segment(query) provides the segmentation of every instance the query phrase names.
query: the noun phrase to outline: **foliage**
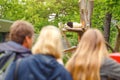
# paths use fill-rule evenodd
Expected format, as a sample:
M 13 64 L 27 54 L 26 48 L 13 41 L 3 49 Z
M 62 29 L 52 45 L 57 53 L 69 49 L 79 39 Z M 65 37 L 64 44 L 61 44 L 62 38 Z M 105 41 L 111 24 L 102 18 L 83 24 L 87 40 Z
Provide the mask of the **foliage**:
M 32 23 L 35 27 L 35 30 L 37 34 L 43 26 L 48 25 L 53 25 L 57 26 L 59 21 L 65 23 L 69 21 L 78 22 L 80 22 L 80 18 L 79 7 L 78 0 L 0 0 L 0 18 L 16 21 L 15 20 L 21 19 L 26 20 Z M 92 19 L 92 26 L 93 28 L 97 28 L 103 31 L 103 26 L 105 14 L 108 12 L 111 12 L 112 14 L 112 20 L 119 21 L 120 21 L 119 12 L 120 14 L 120 0 L 95 0 L 94 5 L 94 9 Z M 110 42 L 112 46 L 114 45 L 115 37 L 115 36 L 117 33 L 117 29 L 116 29 L 114 24 L 112 22 L 111 27 L 111 31 Z M 67 36 L 70 41 L 72 45 L 77 45 L 77 34 L 73 33 L 67 32 Z M 50 19 L 50 16 L 52 16 L 52 19 Z
M 103 30 L 104 25 L 103 27 L 105 15 L 107 12 L 112 13 L 112 20 L 111 27 L 110 32 L 111 30 L 110 35 L 110 39 L 109 42 L 110 40 L 110 44 L 113 48 L 114 47 L 116 35 L 117 35 L 117 30 L 115 26 L 115 23 L 113 22 L 117 21 L 115 22 L 120 21 L 119 12 L 120 12 L 119 8 L 120 8 L 119 4 L 120 6 L 120 0 L 96 0 L 94 6 L 94 10 L 92 18 L 92 26 L 96 28 L 99 28 L 102 32 Z

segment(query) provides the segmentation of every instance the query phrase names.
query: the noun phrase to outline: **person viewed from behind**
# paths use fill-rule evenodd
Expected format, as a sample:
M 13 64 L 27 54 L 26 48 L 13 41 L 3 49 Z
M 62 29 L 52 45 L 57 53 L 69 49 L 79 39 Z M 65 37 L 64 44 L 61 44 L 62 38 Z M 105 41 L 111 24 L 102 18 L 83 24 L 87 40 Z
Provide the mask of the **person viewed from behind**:
M 13 51 L 17 53 L 18 53 L 16 58 L 21 58 L 29 55 L 30 53 L 31 55 L 30 47 L 31 49 L 33 40 L 32 38 L 34 34 L 34 30 L 33 25 L 26 21 L 20 20 L 15 21 L 11 26 L 10 29 L 9 37 L 10 35 L 10 41 L 0 44 L 0 51 Z
M 47 27 L 43 27 L 38 38 L 36 43 L 35 44 L 32 49 L 32 51 L 34 55 L 31 56 L 22 60 L 20 63 L 18 73 L 17 71 L 18 76 L 18 80 L 72 80 L 71 76 L 70 75 L 61 64 L 56 60 L 60 60 L 61 58 L 62 49 L 61 36 L 59 29 L 53 26 L 45 26 Z
M 83 35 L 80 41 L 76 51 L 73 55 L 71 59 L 67 62 L 66 67 L 67 69 L 71 74 L 73 78 L 73 80 L 108 80 L 108 78 L 116 80 L 120 80 L 120 64 L 119 64 L 115 61 L 109 58 L 108 55 L 108 51 L 107 51 L 104 38 L 102 34 L 99 30 L 95 29 L 88 29 Z
M 18 59 L 27 57 L 32 54 L 30 50 L 32 46 L 33 39 L 32 38 L 34 34 L 34 30 L 33 25 L 26 21 L 20 20 L 16 20 L 18 21 L 15 21 L 12 25 L 10 29 L 10 41 L 6 42 L 2 44 L 0 44 L 0 50 L 9 51 L 11 51 L 17 54 L 16 55 L 14 62 L 12 62 L 10 67 L 9 68 L 9 69 L 6 74 L 5 80 L 14 80 L 14 72 L 16 64 L 16 60 Z

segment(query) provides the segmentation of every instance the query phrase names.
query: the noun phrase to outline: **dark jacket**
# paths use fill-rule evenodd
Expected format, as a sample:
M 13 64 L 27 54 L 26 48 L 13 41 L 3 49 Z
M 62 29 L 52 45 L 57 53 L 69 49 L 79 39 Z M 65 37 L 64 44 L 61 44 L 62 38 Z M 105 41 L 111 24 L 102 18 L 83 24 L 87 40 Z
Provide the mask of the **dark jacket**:
M 105 58 L 101 67 L 100 73 L 101 77 L 101 80 L 120 80 L 120 64 L 114 60 L 110 58 Z
M 21 58 L 31 55 L 31 51 L 28 49 L 19 44 L 12 41 L 7 41 L 9 42 L 1 43 L 0 46 L 0 52 L 5 51 L 12 51 L 16 53 L 18 59 L 20 56 Z
M 15 60 L 11 63 L 10 64 L 8 68 L 6 69 L 5 74 L 2 75 L 2 78 L 4 78 L 4 75 L 5 77 L 7 73 L 9 76 L 9 73 L 12 77 L 14 74 L 14 72 L 9 70 L 13 70 L 11 69 L 14 68 L 16 64 L 16 60 L 19 58 L 22 58 L 27 57 L 31 55 L 31 51 L 28 49 L 19 44 L 16 43 L 12 41 L 7 41 L 9 42 L 1 43 L 0 46 L 0 52 L 6 51 L 10 52 L 8 51 L 13 51 L 11 52 L 16 53 L 16 55 Z M 9 80 L 9 79 L 10 78 L 6 79 Z
M 17 72 L 18 78 L 18 80 L 72 80 L 71 76 L 70 75 L 61 64 L 58 63 L 54 57 L 48 55 L 36 54 L 38 55 L 34 55 L 27 58 L 25 58 L 20 62 L 19 69 Z M 5 80 L 14 80 L 13 77 L 13 75 L 12 77 L 10 73 Z

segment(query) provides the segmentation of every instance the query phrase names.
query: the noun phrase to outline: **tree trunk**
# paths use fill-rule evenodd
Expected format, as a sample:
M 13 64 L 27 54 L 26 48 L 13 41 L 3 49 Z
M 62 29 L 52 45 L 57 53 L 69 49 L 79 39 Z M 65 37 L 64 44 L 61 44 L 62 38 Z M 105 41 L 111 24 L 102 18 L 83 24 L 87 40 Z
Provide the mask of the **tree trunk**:
M 116 36 L 115 48 L 114 48 L 116 52 L 119 52 L 120 44 L 120 26 L 118 25 L 116 26 L 118 30 L 117 38 Z
M 105 17 L 104 30 L 104 34 L 105 40 L 109 43 L 110 30 L 111 19 L 112 17 L 112 13 L 108 13 L 110 12 L 106 13 Z
M 82 23 L 82 26 L 85 28 L 90 28 L 91 26 L 91 18 L 93 10 L 94 2 L 94 0 L 79 0 L 80 14 L 80 23 Z

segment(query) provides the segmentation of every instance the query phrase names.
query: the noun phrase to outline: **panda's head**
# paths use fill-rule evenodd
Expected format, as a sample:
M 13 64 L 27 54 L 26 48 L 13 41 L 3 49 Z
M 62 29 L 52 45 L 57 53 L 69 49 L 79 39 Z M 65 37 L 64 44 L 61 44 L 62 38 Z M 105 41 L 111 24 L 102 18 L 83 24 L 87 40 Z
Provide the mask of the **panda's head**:
M 73 22 L 67 22 L 66 25 L 67 27 L 72 28 L 81 28 L 82 26 L 82 24 L 81 23 Z
M 68 27 L 73 28 L 73 22 L 67 22 L 67 26 L 70 26 Z

